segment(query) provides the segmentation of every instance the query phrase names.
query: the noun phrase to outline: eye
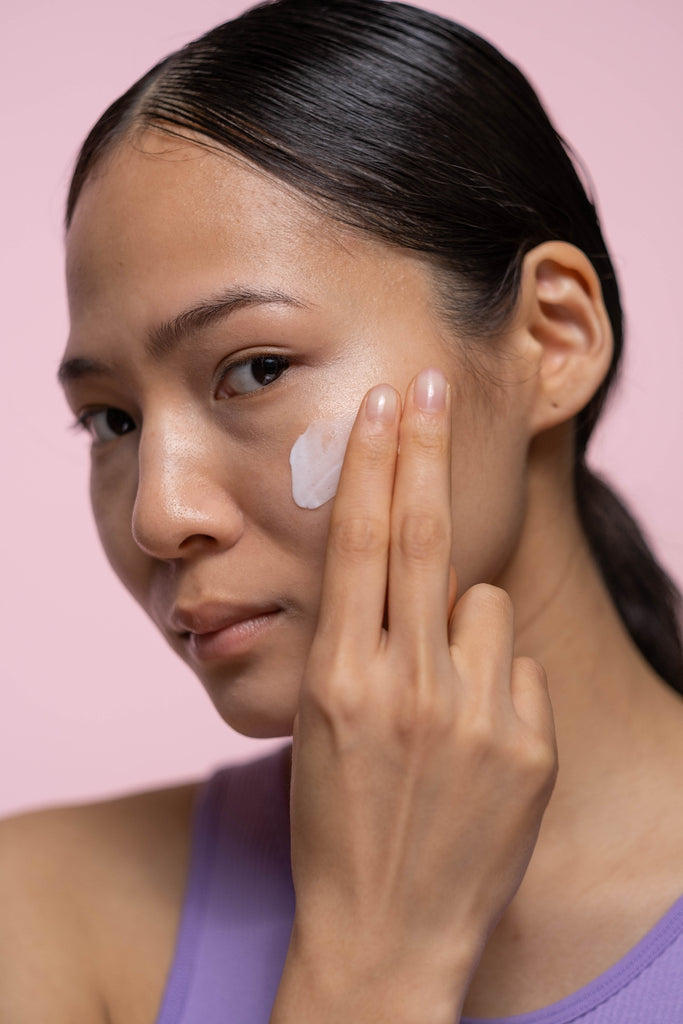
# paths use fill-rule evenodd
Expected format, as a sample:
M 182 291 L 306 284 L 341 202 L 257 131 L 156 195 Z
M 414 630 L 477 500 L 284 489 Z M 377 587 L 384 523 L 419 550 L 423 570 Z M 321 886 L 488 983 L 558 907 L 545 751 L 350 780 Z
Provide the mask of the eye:
M 289 367 L 290 363 L 287 358 L 275 355 L 265 355 L 252 358 L 229 367 L 222 377 L 221 388 L 225 388 L 230 395 L 246 394 L 257 391 L 277 380 Z
M 91 434 L 94 441 L 101 443 L 107 442 L 121 437 L 135 429 L 135 421 L 123 410 L 112 407 L 88 412 L 79 417 L 78 423 Z

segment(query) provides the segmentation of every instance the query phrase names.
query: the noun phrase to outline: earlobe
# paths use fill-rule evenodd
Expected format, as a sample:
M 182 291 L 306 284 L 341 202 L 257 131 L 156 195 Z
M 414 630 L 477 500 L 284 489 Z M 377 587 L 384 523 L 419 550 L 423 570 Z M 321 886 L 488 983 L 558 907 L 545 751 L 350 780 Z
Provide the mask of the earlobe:
M 612 357 L 613 342 L 611 326 L 604 303 L 599 279 L 590 261 L 581 250 L 567 242 L 551 241 L 538 246 L 525 256 L 522 271 L 520 306 L 524 321 L 521 326 L 532 346 L 537 370 L 531 425 L 533 435 L 571 419 L 588 403 L 607 373 Z

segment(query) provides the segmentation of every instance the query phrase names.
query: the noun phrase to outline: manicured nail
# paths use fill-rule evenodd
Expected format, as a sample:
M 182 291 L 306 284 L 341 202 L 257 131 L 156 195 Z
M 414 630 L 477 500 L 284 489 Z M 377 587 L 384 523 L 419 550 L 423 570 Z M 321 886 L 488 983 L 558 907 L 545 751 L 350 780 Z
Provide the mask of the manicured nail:
M 366 403 L 366 415 L 369 420 L 380 420 L 389 423 L 393 422 L 395 418 L 397 409 L 397 395 L 393 388 L 388 385 L 383 384 L 375 387 L 369 392 Z
M 421 411 L 432 412 L 442 411 L 445 407 L 446 402 L 447 386 L 446 378 L 441 371 L 434 368 L 428 368 L 420 372 L 416 379 L 414 387 L 414 394 L 416 405 Z

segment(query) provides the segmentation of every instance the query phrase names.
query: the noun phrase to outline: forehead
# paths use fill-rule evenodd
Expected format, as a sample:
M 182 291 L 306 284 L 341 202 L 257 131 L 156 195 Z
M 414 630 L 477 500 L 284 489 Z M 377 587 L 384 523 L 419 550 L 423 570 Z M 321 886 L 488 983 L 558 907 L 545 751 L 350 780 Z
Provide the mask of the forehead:
M 230 285 L 269 288 L 290 292 L 313 304 L 325 297 L 339 302 L 378 301 L 384 294 L 388 300 L 407 287 L 417 302 L 432 304 L 423 261 L 408 251 L 392 247 L 364 233 L 344 227 L 309 204 L 302 196 L 235 155 L 207 148 L 189 139 L 176 139 L 151 131 L 120 143 L 84 185 L 67 236 L 67 280 L 72 323 L 75 327 L 93 318 L 112 316 L 153 324 L 205 294 L 216 292 Z

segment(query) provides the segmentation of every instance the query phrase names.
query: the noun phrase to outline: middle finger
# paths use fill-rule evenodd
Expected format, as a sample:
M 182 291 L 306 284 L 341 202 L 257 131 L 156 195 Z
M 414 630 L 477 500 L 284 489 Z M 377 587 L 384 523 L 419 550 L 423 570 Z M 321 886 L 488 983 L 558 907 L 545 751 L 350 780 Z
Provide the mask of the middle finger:
M 400 444 L 391 514 L 391 540 L 389 560 L 388 603 L 389 640 L 413 649 L 415 641 L 442 642 L 447 645 L 447 632 L 451 543 L 451 437 L 450 388 L 441 370 L 425 369 L 415 378 L 408 390 L 400 431 Z

